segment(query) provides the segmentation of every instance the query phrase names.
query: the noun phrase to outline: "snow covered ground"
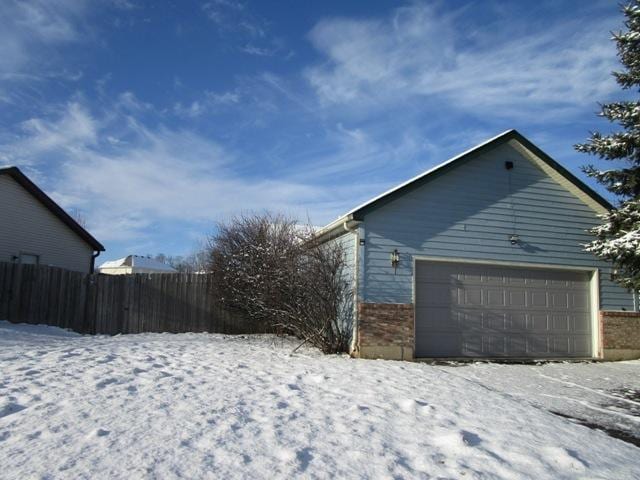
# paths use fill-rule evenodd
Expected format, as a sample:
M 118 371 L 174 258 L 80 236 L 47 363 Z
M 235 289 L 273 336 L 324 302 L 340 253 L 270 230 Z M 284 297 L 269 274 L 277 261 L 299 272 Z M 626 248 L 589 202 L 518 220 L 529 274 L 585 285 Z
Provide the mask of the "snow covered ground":
M 597 478 L 618 480 L 640 478 L 640 448 L 546 411 L 550 409 L 573 417 L 592 416 L 626 427 L 638 424 L 638 402 L 632 394 L 640 389 L 640 362 L 605 364 L 552 364 L 540 366 L 481 364 L 459 367 L 384 361 L 353 360 L 343 356 L 323 356 L 310 348 L 291 354 L 295 341 L 267 336 L 236 337 L 206 334 L 150 334 L 90 337 L 78 335 L 50 327 L 0 324 L 0 477 L 7 479 L 44 478 L 435 478 Z
M 455 371 L 464 378 L 481 384 L 494 391 L 502 393 L 563 416 L 573 419 L 576 423 L 589 424 L 593 427 L 608 431 L 613 435 L 640 446 L 640 361 L 592 364 L 552 363 L 536 366 L 526 365 L 509 365 L 490 363 L 477 363 Z

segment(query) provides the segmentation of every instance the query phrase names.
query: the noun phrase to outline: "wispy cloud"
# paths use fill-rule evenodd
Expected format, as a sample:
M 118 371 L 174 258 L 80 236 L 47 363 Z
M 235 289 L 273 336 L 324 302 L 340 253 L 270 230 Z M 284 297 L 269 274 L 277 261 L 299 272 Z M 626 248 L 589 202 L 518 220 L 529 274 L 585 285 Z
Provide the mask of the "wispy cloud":
M 81 102 L 72 102 L 64 106 L 62 114 L 47 118 L 34 118 L 24 123 L 21 138 L 3 148 L 3 162 L 30 166 L 37 171 L 39 167 L 46 167 L 53 176 L 48 179 L 47 186 L 57 200 L 67 207 L 80 207 L 87 216 L 91 230 L 103 241 L 145 239 L 159 223 L 181 222 L 210 223 L 243 210 L 277 209 L 305 217 L 311 205 L 331 198 L 324 188 L 312 186 L 305 181 L 265 176 L 242 176 L 235 172 L 236 155 L 215 142 L 189 131 L 172 129 L 161 125 L 151 128 L 127 111 L 145 106 L 130 94 L 123 94 L 113 108 L 94 114 Z
M 279 51 L 275 48 L 268 48 L 256 46 L 252 44 L 247 44 L 240 48 L 240 52 L 241 51 L 250 55 L 269 57 L 275 55 Z
M 95 144 L 97 139 L 97 126 L 95 121 L 84 106 L 76 102 L 71 102 L 59 118 L 54 123 L 40 118 L 32 118 L 22 123 L 22 128 L 25 134 L 24 139 L 16 145 L 13 156 L 21 157 L 33 157 L 46 152 L 65 150 L 70 151 Z
M 444 14 L 431 4 L 415 3 L 396 9 L 388 18 L 379 20 L 327 19 L 315 25 L 309 36 L 313 45 L 324 57 L 324 62 L 307 69 L 305 75 L 324 105 L 346 104 L 367 107 L 395 104 L 414 98 L 435 98 L 460 110 L 483 111 L 498 109 L 500 115 L 514 115 L 525 105 L 529 113 L 539 112 L 553 104 L 556 108 L 554 114 L 606 96 L 616 88 L 609 73 L 616 65 L 615 52 L 601 26 L 595 28 L 593 23 L 566 22 L 533 29 L 522 20 L 491 31 L 468 33 L 457 12 Z
M 80 34 L 78 19 L 84 14 L 86 7 L 85 2 L 80 0 L 24 1 L 8 0 L 0 3 L 0 79 L 10 79 L 21 74 L 36 74 L 34 66 L 38 65 L 38 75 L 42 70 L 42 59 L 51 54 L 51 47 L 58 44 L 76 41 Z M 35 54 L 37 50 L 41 51 L 45 56 Z
M 237 0 L 214 0 L 203 3 L 202 9 L 208 19 L 216 25 L 220 30 L 228 32 L 233 31 L 244 33 L 251 37 L 258 38 L 265 37 L 266 33 L 266 21 L 250 11 L 245 3 Z
M 237 51 L 249 55 L 259 57 L 273 57 L 279 55 L 287 59 L 293 55 L 293 51 L 285 49 L 285 42 L 279 37 L 272 35 L 270 22 L 262 16 L 257 14 L 244 2 L 237 0 L 209 0 L 202 5 L 202 10 L 210 21 L 233 47 Z
M 98 3 L 87 0 L 2 0 L 0 4 L 0 101 L 7 104 L 22 105 L 32 103 L 34 99 L 41 99 L 43 89 L 47 83 L 77 82 L 84 78 L 84 72 L 68 60 L 64 48 L 81 43 L 89 44 L 99 40 L 93 19 L 109 10 L 126 11 L 136 7 L 128 0 L 110 0 Z
M 219 113 L 220 108 L 232 106 L 238 104 L 241 100 L 241 95 L 238 88 L 234 90 L 220 93 L 209 91 L 205 91 L 202 95 L 200 99 L 192 101 L 191 103 L 185 104 L 181 102 L 176 102 L 173 107 L 173 113 L 181 117 L 196 118 L 206 114 Z

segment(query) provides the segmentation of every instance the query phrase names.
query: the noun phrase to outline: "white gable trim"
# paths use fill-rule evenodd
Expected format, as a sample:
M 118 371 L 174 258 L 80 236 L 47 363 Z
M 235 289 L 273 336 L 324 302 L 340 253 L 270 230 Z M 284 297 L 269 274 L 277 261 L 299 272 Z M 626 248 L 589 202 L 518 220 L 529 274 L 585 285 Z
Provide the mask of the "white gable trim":
M 547 175 L 588 206 L 598 214 L 602 214 L 607 213 L 607 209 L 602 205 L 597 202 L 564 176 L 546 162 L 541 159 L 518 141 L 513 139 L 507 143 L 519 153 L 543 171 Z

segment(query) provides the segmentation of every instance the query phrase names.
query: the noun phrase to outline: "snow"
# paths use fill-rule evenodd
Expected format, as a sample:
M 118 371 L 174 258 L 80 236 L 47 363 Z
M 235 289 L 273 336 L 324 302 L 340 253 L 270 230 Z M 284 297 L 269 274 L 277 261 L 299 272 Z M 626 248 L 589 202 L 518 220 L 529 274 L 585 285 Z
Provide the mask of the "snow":
M 48 327 L 0 323 L 0 471 L 5 479 L 44 478 L 407 478 L 613 478 L 620 480 L 640 477 L 639 449 L 635 446 L 553 414 L 548 409 L 578 414 L 598 412 L 590 407 L 604 408 L 616 389 L 639 390 L 640 362 L 557 364 L 539 366 L 479 364 L 458 367 L 387 361 L 355 360 L 345 356 L 323 356 L 317 350 L 303 348 L 292 354 L 299 342 L 267 335 L 229 336 L 210 334 L 148 334 L 109 336 L 83 336 Z M 637 411 L 620 409 L 619 424 L 637 424 Z
M 604 429 L 610 429 L 635 438 L 636 443 L 640 444 L 640 361 L 627 361 L 596 364 L 552 363 L 541 365 L 508 365 L 492 363 L 476 363 L 466 368 L 455 370 L 461 377 L 482 384 L 486 387 L 553 412 L 572 417 L 578 421 L 592 423 Z
M 99 269 L 108 268 L 114 268 L 126 266 L 135 267 L 145 269 L 149 269 L 166 272 L 177 272 L 173 267 L 169 265 L 148 257 L 136 255 L 130 255 L 119 259 L 110 261 L 106 261 L 100 265 Z

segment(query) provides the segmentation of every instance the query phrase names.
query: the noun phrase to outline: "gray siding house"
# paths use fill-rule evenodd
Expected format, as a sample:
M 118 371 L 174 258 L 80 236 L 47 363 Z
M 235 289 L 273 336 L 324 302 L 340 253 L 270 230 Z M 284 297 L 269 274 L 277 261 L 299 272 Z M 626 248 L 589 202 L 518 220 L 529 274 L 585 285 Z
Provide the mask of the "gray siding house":
M 603 313 L 622 312 L 627 316 L 637 309 L 634 295 L 611 281 L 611 267 L 583 250 L 583 245 L 593 239 L 587 230 L 600 222 L 597 216 L 611 208 L 610 204 L 516 131 L 510 130 L 355 208 L 318 232 L 323 241 L 340 242 L 345 251 L 356 300 L 352 355 L 370 358 L 409 359 L 420 358 L 602 358 L 606 352 L 602 323 Z
M 53 266 L 81 272 L 93 272 L 95 257 L 105 249 L 102 245 L 16 167 L 0 168 L 0 262 L 28 263 Z

